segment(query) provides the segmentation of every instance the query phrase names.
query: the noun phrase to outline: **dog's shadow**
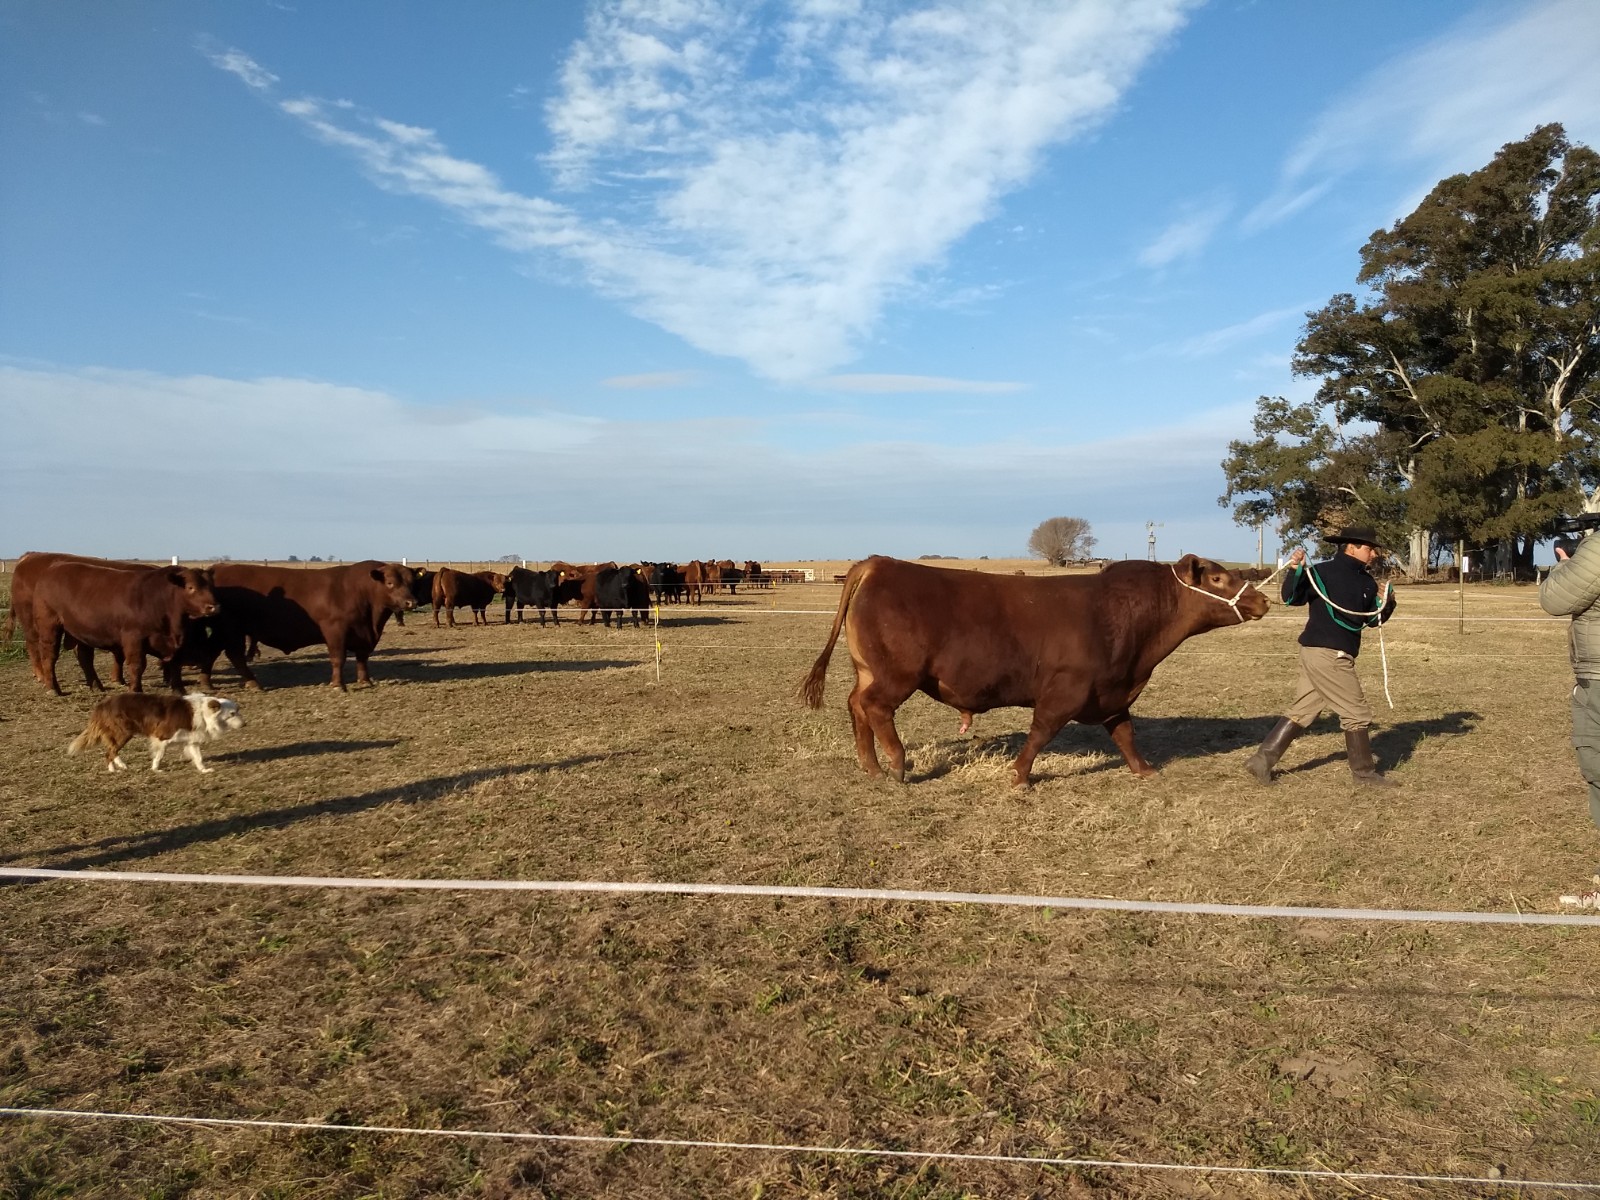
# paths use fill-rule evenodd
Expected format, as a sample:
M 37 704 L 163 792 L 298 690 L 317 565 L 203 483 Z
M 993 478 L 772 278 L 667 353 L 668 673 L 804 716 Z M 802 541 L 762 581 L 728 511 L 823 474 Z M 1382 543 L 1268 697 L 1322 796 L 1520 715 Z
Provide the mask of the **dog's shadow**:
M 392 748 L 401 744 L 401 738 L 369 741 L 339 741 L 325 740 L 301 742 L 214 754 L 209 756 L 214 762 L 259 763 L 306 756 L 358 752 Z

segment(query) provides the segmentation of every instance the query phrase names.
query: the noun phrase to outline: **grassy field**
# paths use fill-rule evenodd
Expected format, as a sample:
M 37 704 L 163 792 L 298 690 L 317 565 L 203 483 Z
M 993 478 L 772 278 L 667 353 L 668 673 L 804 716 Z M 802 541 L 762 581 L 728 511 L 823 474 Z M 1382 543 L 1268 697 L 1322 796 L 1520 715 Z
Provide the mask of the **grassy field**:
M 305 891 L 56 882 L 0 887 L 0 1106 L 1298 1168 L 1600 1180 L 1600 930 L 1263 920 L 806 900 Z M 1469 587 L 1466 633 L 1457 633 L 1454 588 L 1400 588 L 1400 617 L 1386 631 L 1394 709 L 1385 707 L 1376 639 L 1359 664 L 1380 719 L 1373 745 L 1404 787 L 1381 793 L 1352 787 L 1331 718 L 1291 747 L 1279 785 L 1257 788 L 1241 764 L 1288 700 L 1299 619 L 1278 607 L 1262 622 L 1193 639 L 1160 668 L 1134 711 L 1141 747 L 1162 775 L 1134 779 L 1100 728 L 1068 727 L 1039 759 L 1031 791 L 1007 784 L 1028 713 L 993 711 L 958 738 L 956 712 L 917 696 L 900 711 L 913 782 L 871 784 L 856 766 L 845 711 L 849 658 L 836 654 L 822 712 L 800 708 L 794 690 L 823 643 L 839 588 L 819 581 L 665 610 L 659 683 L 650 630 L 498 625 L 436 630 L 424 613 L 385 633 L 369 690 L 331 691 L 319 651 L 258 663 L 264 694 L 237 693 L 249 727 L 210 749 L 206 777 L 184 764 L 107 776 L 97 756 L 63 756 L 92 701 L 64 661 L 65 699 L 45 695 L 15 652 L 0 660 L 0 862 L 11 865 L 268 874 L 727 881 L 1371 907 L 1552 911 L 1600 865 L 1568 739 L 1564 625 L 1484 619 L 1539 616 L 1532 588 Z M 209 1129 L 0 1117 L 0 1197 L 937 1197 L 1550 1195 L 1546 1192 L 779 1153 Z

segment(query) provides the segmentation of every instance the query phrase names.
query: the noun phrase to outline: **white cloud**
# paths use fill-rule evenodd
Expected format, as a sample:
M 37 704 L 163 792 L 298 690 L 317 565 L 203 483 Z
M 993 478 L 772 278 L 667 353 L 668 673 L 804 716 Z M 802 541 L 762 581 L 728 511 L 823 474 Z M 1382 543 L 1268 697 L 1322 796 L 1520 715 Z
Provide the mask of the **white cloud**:
M 985 394 L 1019 392 L 1028 386 L 1019 382 L 968 380 L 942 377 L 896 374 L 841 374 L 819 378 L 810 382 L 810 387 L 827 391 L 876 394 L 903 393 L 968 393 Z
M 1277 188 L 1246 217 L 1246 228 L 1258 229 L 1280 221 L 1320 197 L 1341 174 L 1369 165 L 1406 167 L 1431 180 L 1480 167 L 1505 143 L 1520 139 L 1541 124 L 1561 121 L 1572 138 L 1592 144 L 1600 138 L 1600 86 L 1595 82 L 1600 55 L 1600 8 L 1590 0 L 1546 0 L 1542 3 L 1492 7 L 1487 16 L 1465 21 L 1449 33 L 1379 67 L 1328 108 L 1286 158 Z
M 1191 259 L 1199 256 L 1231 210 L 1231 203 L 1220 197 L 1205 202 L 1187 205 L 1180 215 L 1139 252 L 1137 261 L 1148 268 L 1162 268 L 1180 259 Z
M 1184 357 L 1204 357 L 1225 351 L 1276 329 L 1292 318 L 1302 318 L 1308 306 L 1298 306 L 1267 311 L 1247 320 L 1189 337 L 1172 346 L 1169 352 Z
M 219 49 L 209 39 L 201 38 L 199 48 L 215 66 L 236 76 L 255 91 L 267 91 L 279 81 L 277 76 L 263 68 L 246 54 L 236 49 Z
M 949 531 L 960 526 L 973 553 L 1007 553 L 1050 510 L 1081 512 L 1092 520 L 1131 520 L 1210 510 L 1227 441 L 1249 425 L 1249 405 L 1197 415 L 1183 424 L 1090 443 L 1062 444 L 1010 433 L 946 446 L 908 439 L 891 420 L 860 429 L 845 446 L 795 450 L 794 420 L 816 424 L 826 413 L 778 420 L 604 420 L 561 413 L 418 407 L 383 392 L 303 379 L 238 379 L 0 364 L 0 387 L 13 432 L 0 445 L 0 510 L 8 514 L 1 554 L 39 547 L 112 555 L 334 553 L 346 556 L 489 558 L 512 550 L 537 558 L 679 558 L 705 555 L 708 544 L 756 558 L 957 551 Z M 451 485 L 491 498 L 463 523 L 457 507 L 430 502 Z M 1219 510 L 1215 545 L 1223 546 L 1229 523 Z M 174 450 L 174 429 L 185 430 L 182 453 Z
M 692 370 L 673 371 L 614 376 L 601 380 L 602 386 L 619 389 L 645 389 L 666 388 L 687 386 L 698 382 L 702 377 L 700 372 Z
M 704 351 L 739 358 L 770 378 L 803 379 L 848 360 L 888 303 L 910 292 L 958 239 L 994 213 L 998 198 L 1029 180 L 1045 148 L 1088 131 L 1111 113 L 1145 61 L 1179 27 L 1192 0 L 946 0 L 889 16 L 852 4 L 796 0 L 759 9 L 737 0 L 678 0 L 648 5 L 603 0 L 563 65 L 558 93 L 545 109 L 554 144 L 545 161 L 571 199 L 565 204 L 510 192 L 489 168 L 454 157 L 433 132 L 303 98 L 279 106 L 325 141 L 353 154 L 385 187 L 433 199 L 515 251 L 557 256 L 577 265 L 589 285 Z M 255 87 L 266 73 L 237 50 L 211 59 Z

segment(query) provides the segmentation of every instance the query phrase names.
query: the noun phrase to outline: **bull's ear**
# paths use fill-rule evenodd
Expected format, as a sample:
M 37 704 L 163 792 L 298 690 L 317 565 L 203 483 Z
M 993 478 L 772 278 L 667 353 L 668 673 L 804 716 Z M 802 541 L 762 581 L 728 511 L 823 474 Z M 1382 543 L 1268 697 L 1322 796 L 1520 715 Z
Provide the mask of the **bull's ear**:
M 221 710 L 221 703 L 217 699 L 213 698 L 208 700 L 207 707 L 209 711 L 216 712 Z
M 385 576 L 386 572 L 383 568 L 375 568 L 370 572 L 371 578 L 379 582 L 386 582 Z
M 1191 584 L 1199 584 L 1203 573 L 1201 560 L 1195 554 L 1185 554 L 1174 566 L 1174 570 L 1180 579 Z
M 187 581 L 181 568 L 172 568 L 167 571 L 166 577 L 170 583 L 180 586 L 184 586 Z

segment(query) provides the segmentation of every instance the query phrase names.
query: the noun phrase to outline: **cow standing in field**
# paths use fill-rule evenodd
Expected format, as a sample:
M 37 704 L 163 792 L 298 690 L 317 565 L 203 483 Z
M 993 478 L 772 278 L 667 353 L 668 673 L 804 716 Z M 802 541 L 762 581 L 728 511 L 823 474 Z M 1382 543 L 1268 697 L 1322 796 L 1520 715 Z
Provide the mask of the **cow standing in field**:
M 87 681 L 99 682 L 93 673 L 92 649 L 117 652 L 126 660 L 130 690 L 140 692 L 147 651 L 170 664 L 184 646 L 188 621 L 214 617 L 219 610 L 210 572 L 193 568 L 143 568 L 127 565 L 104 565 L 60 555 L 36 572 L 26 587 L 28 610 L 17 615 L 25 623 L 25 638 L 36 678 L 57 695 L 62 694 L 55 668 L 64 639 L 75 642 Z
M 608 628 L 615 616 L 619 630 L 630 615 L 635 626 L 640 626 L 642 613 L 649 608 L 649 590 L 634 568 L 606 565 L 595 569 L 584 577 L 579 623 L 592 623 L 597 613 Z
M 434 577 L 431 597 L 434 625 L 439 626 L 439 612 L 441 608 L 445 610 L 449 626 L 455 628 L 454 609 L 459 606 L 468 606 L 473 614 L 473 623 L 488 625 L 487 608 L 494 598 L 504 591 L 506 576 L 487 570 L 473 573 L 461 572 L 448 567 L 441 567 Z
M 247 637 L 287 654 L 304 647 L 322 643 L 327 649 L 331 673 L 330 685 L 345 691 L 344 671 L 347 654 L 356 656 L 357 683 L 370 684 L 368 661 L 390 616 L 412 607 L 415 570 L 402 564 L 367 561 L 341 566 L 305 569 L 224 563 L 211 568 L 223 613 L 211 623 L 211 636 L 182 654 L 182 661 L 199 669 L 203 691 L 211 691 L 211 671 L 218 654 L 224 652 L 247 686 L 259 690 L 261 686 L 244 657 Z
M 33 585 L 47 566 L 58 562 L 76 562 L 130 571 L 145 571 L 157 569 L 148 564 L 122 560 L 114 560 L 57 552 L 28 552 L 19 559 L 12 570 L 10 604 L 1 637 L 11 642 L 21 614 L 31 612 Z M 94 649 L 63 635 L 63 645 L 74 650 L 86 686 L 95 691 L 105 691 L 94 665 Z M 32 621 L 23 618 L 22 623 L 26 652 L 36 678 L 43 685 L 48 679 L 38 666 L 38 656 L 34 647 Z M 119 645 L 110 651 L 113 659 L 113 681 L 120 686 L 124 683 L 124 655 Z M 169 670 L 168 682 L 173 678 Z
M 1157 665 L 1191 635 L 1263 617 L 1270 607 L 1267 597 L 1218 563 L 1188 554 L 1176 563 L 1118 562 L 1097 575 L 1021 578 L 932 567 L 874 555 L 849 570 L 830 637 L 801 688 L 803 700 L 820 708 L 829 656 L 843 628 L 857 676 L 848 703 L 858 760 L 871 777 L 882 774 L 873 739 L 885 749 L 894 778 L 905 780 L 905 751 L 894 724 L 894 712 L 916 690 L 969 715 L 1007 705 L 1033 708 L 1033 722 L 1015 765 L 1015 784 L 1028 785 L 1035 757 L 1068 721 L 1103 724 L 1133 772 L 1142 777 L 1157 773 L 1137 750 L 1129 711 Z
M 503 590 L 505 611 L 505 623 L 510 624 L 513 605 L 515 604 L 518 624 L 523 622 L 523 607 L 536 607 L 541 627 L 546 623 L 545 612 L 547 608 L 555 624 L 559 625 L 558 607 L 562 600 L 560 592 L 562 574 L 556 569 L 537 571 L 515 566 L 507 573 Z
M 697 605 L 701 603 L 704 592 L 709 590 L 706 564 L 699 560 L 691 560 L 683 569 L 684 578 L 685 602 L 691 602 Z

